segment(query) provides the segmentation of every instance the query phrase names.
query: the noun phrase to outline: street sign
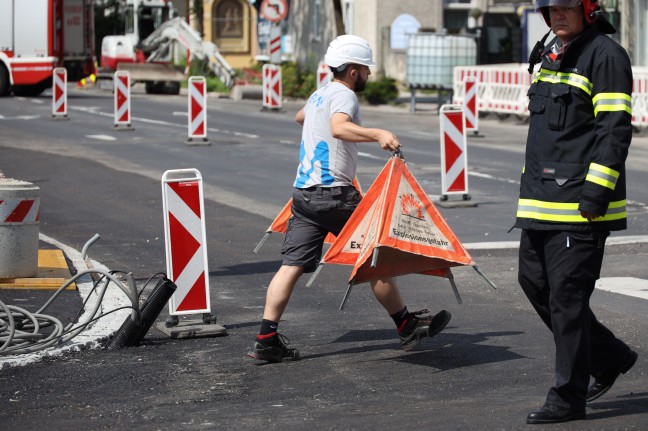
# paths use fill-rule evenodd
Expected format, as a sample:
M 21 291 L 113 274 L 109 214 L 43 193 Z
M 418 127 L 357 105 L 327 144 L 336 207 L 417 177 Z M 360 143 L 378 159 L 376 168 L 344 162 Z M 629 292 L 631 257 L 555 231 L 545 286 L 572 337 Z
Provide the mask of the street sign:
M 272 22 L 277 23 L 281 21 L 286 18 L 288 11 L 288 5 L 286 0 L 263 0 L 261 5 L 260 12 L 261 16 L 268 21 Z

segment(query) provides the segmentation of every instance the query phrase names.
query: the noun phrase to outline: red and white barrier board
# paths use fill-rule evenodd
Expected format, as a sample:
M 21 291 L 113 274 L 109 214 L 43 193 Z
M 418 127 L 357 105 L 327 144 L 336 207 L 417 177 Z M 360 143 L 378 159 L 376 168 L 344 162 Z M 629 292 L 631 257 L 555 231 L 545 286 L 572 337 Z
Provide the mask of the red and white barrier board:
M 55 68 L 53 72 L 52 110 L 52 116 L 56 118 L 67 117 L 67 69 L 60 67 L 62 68 Z
M 272 24 L 270 28 L 269 55 L 270 59 L 270 63 L 275 64 L 281 64 L 281 27 L 277 24 Z
M 332 73 L 329 66 L 322 61 L 318 64 L 317 73 L 317 89 L 322 88 L 330 82 L 332 78 Z
M 266 64 L 262 67 L 263 89 L 262 95 L 263 97 L 263 108 L 278 109 L 282 107 L 282 80 L 281 67 L 274 64 Z
M 478 100 L 478 90 L 479 84 L 477 78 L 468 76 L 464 78 L 464 97 L 463 101 L 466 127 L 466 131 L 478 131 L 478 123 L 479 119 L 477 98 Z
M 39 218 L 40 198 L 29 199 L 11 198 L 9 199 L 0 199 L 0 224 L 19 223 L 21 224 L 38 222 Z
M 195 169 L 167 170 L 161 178 L 163 198 L 167 277 L 175 283 L 177 288 L 169 303 L 169 311 L 171 315 L 202 313 L 210 313 L 209 274 L 208 269 L 202 177 L 199 171 Z
M 188 81 L 188 140 L 191 141 L 197 138 L 206 141 L 207 135 L 207 109 L 206 86 L 206 82 L 204 77 L 199 77 L 191 76 Z
M 442 182 L 442 196 L 453 194 L 468 194 L 467 150 L 465 116 L 461 105 L 443 105 L 440 109 L 441 166 Z
M 114 75 L 114 123 L 115 127 L 124 126 L 131 127 L 131 114 L 130 91 L 130 79 L 128 71 L 117 71 Z

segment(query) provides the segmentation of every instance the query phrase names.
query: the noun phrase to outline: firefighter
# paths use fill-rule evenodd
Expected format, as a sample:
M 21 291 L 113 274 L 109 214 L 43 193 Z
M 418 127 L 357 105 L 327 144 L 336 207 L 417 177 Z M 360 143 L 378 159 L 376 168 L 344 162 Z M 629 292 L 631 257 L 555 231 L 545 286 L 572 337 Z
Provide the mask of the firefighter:
M 553 333 L 555 345 L 555 384 L 549 391 L 544 405 L 537 411 L 529 413 L 526 422 L 532 424 L 561 422 L 586 418 L 585 404 L 603 395 L 621 374 L 627 372 L 637 360 L 637 354 L 598 321 L 590 308 L 589 300 L 600 274 L 606 239 L 611 232 L 626 229 L 625 162 L 632 136 L 631 113 L 632 72 L 627 52 L 607 35 L 616 31 L 601 13 L 598 0 L 537 0 L 534 4 L 556 36 L 541 53 L 542 63 L 528 92 L 530 121 L 515 227 L 522 229 L 519 256 L 519 283 L 537 313 Z M 594 379 L 590 386 L 590 374 Z

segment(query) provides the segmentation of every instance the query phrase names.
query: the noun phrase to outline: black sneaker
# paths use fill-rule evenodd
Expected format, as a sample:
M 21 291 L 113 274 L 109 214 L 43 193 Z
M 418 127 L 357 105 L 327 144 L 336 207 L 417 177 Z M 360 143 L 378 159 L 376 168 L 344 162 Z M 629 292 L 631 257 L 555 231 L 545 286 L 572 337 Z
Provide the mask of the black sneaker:
M 411 312 L 407 319 L 398 332 L 404 350 L 409 351 L 414 349 L 419 346 L 421 338 L 431 337 L 443 330 L 451 319 L 451 314 L 444 309 L 434 316 L 428 316 L 417 317 L 430 311 L 422 310 L 415 312 Z
M 285 360 L 298 360 L 300 357 L 298 349 L 287 348 L 287 344 L 291 344 L 288 338 L 276 332 L 275 335 L 264 339 L 256 338 L 255 343 L 252 350 L 246 354 L 248 356 L 257 359 L 275 363 Z

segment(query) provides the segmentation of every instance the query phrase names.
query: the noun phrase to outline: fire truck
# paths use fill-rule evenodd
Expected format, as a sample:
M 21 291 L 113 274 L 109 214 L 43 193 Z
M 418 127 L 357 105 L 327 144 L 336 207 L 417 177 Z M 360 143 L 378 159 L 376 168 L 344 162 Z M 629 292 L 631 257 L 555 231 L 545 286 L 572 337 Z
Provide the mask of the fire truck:
M 94 72 L 94 13 L 93 0 L 0 0 L 0 96 L 8 96 L 12 91 L 16 95 L 35 96 L 51 86 L 54 67 L 66 67 L 69 81 L 77 81 Z

